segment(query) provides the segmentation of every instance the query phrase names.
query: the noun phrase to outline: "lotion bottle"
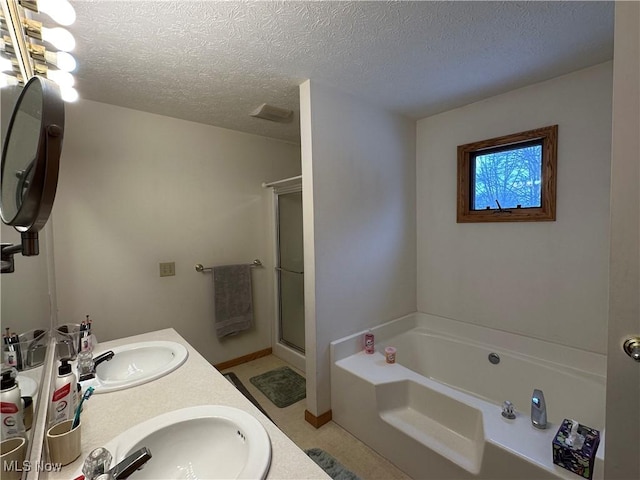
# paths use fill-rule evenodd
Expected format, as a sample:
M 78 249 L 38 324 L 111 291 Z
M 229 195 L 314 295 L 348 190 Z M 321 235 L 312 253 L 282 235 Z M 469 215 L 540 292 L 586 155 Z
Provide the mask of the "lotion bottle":
M 72 371 L 72 368 L 69 359 L 61 359 L 61 363 L 58 369 L 58 374 L 55 380 L 54 389 L 51 401 L 51 407 L 50 424 L 56 424 L 73 419 L 75 407 L 76 391 L 77 380 L 75 375 Z
M 23 410 L 20 391 L 15 379 L 16 375 L 12 369 L 2 370 L 1 383 L 1 416 L 2 428 L 1 432 L 3 440 L 6 439 L 25 435 L 25 431 L 23 419 Z

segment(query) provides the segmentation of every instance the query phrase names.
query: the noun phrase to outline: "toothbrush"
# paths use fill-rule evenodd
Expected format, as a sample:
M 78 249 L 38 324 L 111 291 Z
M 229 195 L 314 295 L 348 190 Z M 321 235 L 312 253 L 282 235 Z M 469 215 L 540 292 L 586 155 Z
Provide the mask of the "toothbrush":
M 80 401 L 77 408 L 74 417 L 71 430 L 72 429 L 76 428 L 79 424 L 80 420 L 80 415 L 82 407 L 82 405 L 84 401 L 89 399 L 89 397 L 93 394 L 94 388 L 95 387 L 88 387 L 86 391 Z

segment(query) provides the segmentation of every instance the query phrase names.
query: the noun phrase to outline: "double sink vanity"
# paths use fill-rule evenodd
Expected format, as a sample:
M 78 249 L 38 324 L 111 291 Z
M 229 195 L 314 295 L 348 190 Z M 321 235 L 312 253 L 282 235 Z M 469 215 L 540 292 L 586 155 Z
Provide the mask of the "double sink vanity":
M 84 388 L 95 387 L 95 392 L 84 404 L 79 428 L 81 436 L 80 448 L 74 441 L 70 454 L 63 457 L 68 461 L 80 454 L 76 460 L 54 473 L 46 448 L 47 408 L 57 370 L 54 341 L 50 342 L 45 358 L 29 364 L 30 369 L 21 369 L 18 380 L 23 396 L 33 396 L 36 411 L 27 441 L 6 453 L 21 459 L 30 444 L 25 464 L 12 460 L 6 472 L 17 473 L 17 467 L 23 466 L 22 480 L 79 478 L 85 458 L 98 447 L 108 448 L 114 465 L 142 447 L 147 447 L 151 454 L 142 471 L 134 471 L 131 478 L 274 478 L 281 479 L 330 478 L 318 466 L 178 334 L 172 328 L 99 344 L 94 356 L 113 350 L 114 356 L 96 367 L 96 378 L 82 382 Z M 43 319 L 55 320 L 55 291 L 53 287 L 52 228 L 50 222 L 44 236 L 42 261 L 15 262 L 15 256 L 36 257 L 40 254 L 39 232 L 45 227 L 54 202 L 64 130 L 64 105 L 58 87 L 51 81 L 39 76 L 26 75 L 27 83 L 0 95 L 0 102 L 8 106 L 15 102 L 10 119 L 3 114 L 0 124 L 9 119 L 7 130 L 0 129 L 3 139 L 1 170 L 0 221 L 16 230 L 2 231 L 3 242 L 1 246 L 1 271 L 11 275 L 3 280 L 2 313 L 8 351 L 15 352 L 10 328 L 25 332 L 46 331 L 50 325 L 43 325 Z M 55 438 L 67 435 L 77 441 L 77 429 L 55 431 L 54 448 L 68 442 Z M 57 405 L 67 405 L 66 397 L 60 397 Z M 36 342 L 31 339 L 26 347 L 27 352 Z M 6 19 L 14 19 L 3 9 Z M 19 238 L 9 236 L 18 232 Z
M 274 478 L 282 479 L 329 478 L 314 462 L 182 338 L 172 328 L 100 344 L 94 356 L 113 350 L 114 354 L 110 359 L 96 366 L 96 377 L 82 382 L 84 389 L 95 388 L 93 396 L 84 403 L 79 427 L 75 421 L 62 422 L 48 433 L 47 410 L 58 368 L 54 360 L 56 348 L 52 340 L 37 361 L 6 363 L 20 370 L 18 381 L 22 396 L 34 398 L 35 415 L 25 443 L 3 445 L 3 458 L 10 458 L 4 473 L 16 479 L 22 469 L 22 480 L 79 478 L 85 458 L 98 447 L 105 447 L 112 455 L 112 466 L 146 446 L 144 469 L 132 473 L 132 478 Z M 30 59 L 21 58 L 25 84 L 0 95 L 0 103 L 9 106 L 14 102 L 10 118 L 5 114 L 0 117 L 2 137 L 0 215 L 3 224 L 14 228 L 20 238 L 2 234 L 1 252 L 1 272 L 12 275 L 3 281 L 2 310 L 4 325 L 7 358 L 14 362 L 23 351 L 15 343 L 23 343 L 12 330 L 45 332 L 50 325 L 42 325 L 45 318 L 55 323 L 55 304 L 51 223 L 43 236 L 43 261 L 15 262 L 15 256 L 36 257 L 40 255 L 40 232 L 46 225 L 54 203 L 64 131 L 64 107 L 59 88 L 50 80 L 30 73 Z M 53 442 L 52 451 L 62 450 L 62 463 L 76 459 L 58 471 L 49 459 L 47 438 Z M 69 382 L 56 388 L 63 393 L 56 401 L 57 412 L 63 412 L 69 400 Z M 14 10 L 3 5 L 3 18 L 16 22 Z M 24 345 L 27 353 L 35 353 L 30 347 L 39 343 L 30 336 Z M 70 375 L 65 363 L 63 375 Z M 78 428 L 82 439 L 78 447 Z M 17 265 L 23 273 L 16 275 Z
M 57 472 L 42 470 L 38 478 L 45 480 L 74 479 L 81 475 L 82 466 L 87 455 L 98 447 L 105 447 L 113 455 L 113 466 L 141 447 L 147 447 L 153 455 L 143 468 L 132 475 L 131 479 L 192 478 L 226 478 L 311 479 L 330 478 L 317 465 L 214 368 L 172 328 L 98 344 L 95 355 L 111 350 L 115 353 L 112 359 L 99 365 L 96 379 L 83 382 L 83 390 L 93 385 L 95 392 L 83 405 L 81 420 L 81 456 Z M 42 461 L 47 462 L 46 446 L 42 451 Z M 50 395 L 43 389 L 41 399 Z

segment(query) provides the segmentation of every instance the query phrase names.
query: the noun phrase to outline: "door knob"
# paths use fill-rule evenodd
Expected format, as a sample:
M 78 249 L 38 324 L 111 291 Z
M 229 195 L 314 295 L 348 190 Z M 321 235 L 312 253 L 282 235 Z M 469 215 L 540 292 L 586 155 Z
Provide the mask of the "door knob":
M 636 361 L 640 363 L 640 337 L 630 337 L 624 342 L 623 347 L 624 351 L 632 358 Z

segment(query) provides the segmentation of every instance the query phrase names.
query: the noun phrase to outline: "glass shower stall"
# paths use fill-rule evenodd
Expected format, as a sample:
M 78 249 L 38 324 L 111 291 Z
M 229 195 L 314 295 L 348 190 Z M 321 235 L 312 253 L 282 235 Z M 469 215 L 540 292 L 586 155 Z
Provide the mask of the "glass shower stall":
M 296 187 L 290 187 L 285 190 L 275 189 L 276 203 L 277 243 L 276 247 L 277 255 L 276 261 L 277 281 L 278 316 L 278 341 L 304 355 L 305 343 L 304 288 L 304 273 L 302 195 L 301 184 Z

